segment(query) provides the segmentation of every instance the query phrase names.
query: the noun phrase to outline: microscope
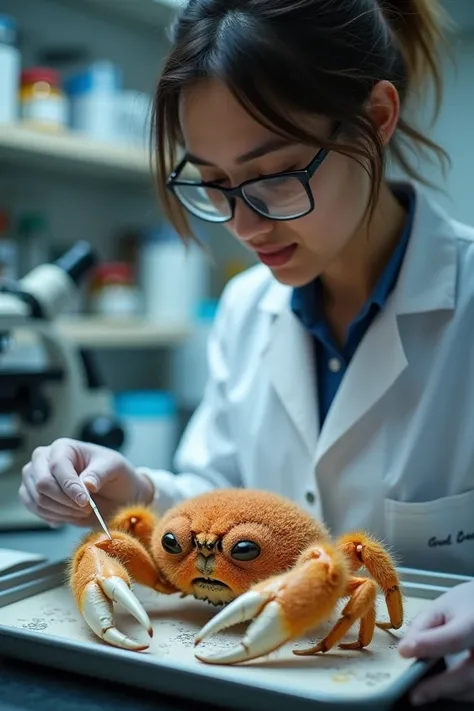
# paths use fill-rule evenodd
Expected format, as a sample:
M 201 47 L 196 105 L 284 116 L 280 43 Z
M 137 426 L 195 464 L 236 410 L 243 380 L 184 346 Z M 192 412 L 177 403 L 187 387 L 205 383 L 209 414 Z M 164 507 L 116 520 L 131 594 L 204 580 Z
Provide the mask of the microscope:
M 68 437 L 117 449 L 123 445 L 124 433 L 119 422 L 114 418 L 112 394 L 101 384 L 90 353 L 77 347 L 62 336 L 57 327 L 56 318 L 73 303 L 81 283 L 98 261 L 95 254 L 88 242 L 78 242 L 55 263 L 40 265 L 20 280 L 0 283 L 0 531 L 42 528 L 48 525 L 23 507 L 18 495 L 23 467 L 30 460 L 34 449 L 39 446 L 47 446 L 60 437 Z M 15 355 L 15 347 L 25 340 L 35 341 L 35 351 L 41 355 L 28 365 Z

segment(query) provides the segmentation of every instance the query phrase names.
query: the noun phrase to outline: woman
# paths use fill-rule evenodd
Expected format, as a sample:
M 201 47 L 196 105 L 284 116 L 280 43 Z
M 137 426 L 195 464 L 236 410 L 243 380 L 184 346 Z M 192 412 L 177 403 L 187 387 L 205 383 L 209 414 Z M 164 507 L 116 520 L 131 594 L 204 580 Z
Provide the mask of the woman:
M 449 219 L 417 185 L 417 175 L 402 150 L 403 141 L 444 159 L 443 151 L 409 124 L 402 111 L 431 78 L 439 100 L 441 84 L 437 53 L 444 29 L 435 0 L 291 0 L 191 0 L 177 25 L 175 40 L 157 89 L 155 116 L 159 186 L 166 214 L 184 239 L 189 236 L 186 213 L 221 223 L 263 263 L 233 280 L 224 292 L 209 349 L 209 381 L 204 398 L 184 436 L 175 460 L 178 474 L 138 470 L 117 453 L 65 439 L 35 451 L 24 471 L 20 495 L 25 506 L 51 523 L 91 524 L 91 515 L 77 475 L 88 485 L 104 515 L 124 501 L 144 501 L 163 511 L 179 499 L 216 487 L 242 486 L 270 489 L 287 495 L 327 523 L 334 534 L 362 527 L 385 538 L 406 565 L 474 574 L 474 459 L 473 414 L 474 230 Z M 406 655 L 447 654 L 474 648 L 474 582 L 438 599 L 399 648 Z M 419 698 L 460 693 L 474 697 L 473 660 L 418 689 Z M 407 175 L 407 182 L 389 183 L 384 170 L 389 155 L 398 160 Z

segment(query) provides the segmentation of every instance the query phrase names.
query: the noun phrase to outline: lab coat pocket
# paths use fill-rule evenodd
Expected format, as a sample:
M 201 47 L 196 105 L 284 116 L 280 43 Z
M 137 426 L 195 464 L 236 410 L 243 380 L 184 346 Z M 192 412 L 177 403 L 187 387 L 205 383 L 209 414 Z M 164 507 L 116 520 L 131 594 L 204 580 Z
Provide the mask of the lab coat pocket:
M 461 494 L 424 502 L 407 503 L 389 499 L 385 499 L 385 540 L 398 559 L 400 565 L 413 568 L 465 575 L 474 576 L 474 490 Z

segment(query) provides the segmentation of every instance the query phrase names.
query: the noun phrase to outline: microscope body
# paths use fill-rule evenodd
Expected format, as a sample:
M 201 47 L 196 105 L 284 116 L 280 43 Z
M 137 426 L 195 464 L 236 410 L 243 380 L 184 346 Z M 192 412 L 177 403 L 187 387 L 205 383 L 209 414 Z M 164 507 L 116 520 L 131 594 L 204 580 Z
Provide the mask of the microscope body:
M 48 445 L 62 436 L 92 442 L 119 449 L 123 442 L 124 434 L 120 424 L 114 419 L 112 395 L 99 381 L 90 356 L 63 337 L 57 328 L 56 319 L 67 307 L 75 295 L 78 283 L 95 261 L 90 247 L 85 243 L 79 243 L 65 257 L 61 263 L 42 265 L 18 282 L 3 285 L 0 291 L 0 415 L 7 416 L 10 424 L 8 432 L 0 435 L 0 451 L 3 456 L 3 465 L 0 469 L 0 530 L 18 530 L 44 527 L 46 523 L 25 509 L 18 496 L 23 467 L 30 459 L 35 448 Z M 41 352 L 41 366 L 27 367 L 15 362 L 15 340 L 23 335 Z M 2 359 L 2 352 L 10 357 Z

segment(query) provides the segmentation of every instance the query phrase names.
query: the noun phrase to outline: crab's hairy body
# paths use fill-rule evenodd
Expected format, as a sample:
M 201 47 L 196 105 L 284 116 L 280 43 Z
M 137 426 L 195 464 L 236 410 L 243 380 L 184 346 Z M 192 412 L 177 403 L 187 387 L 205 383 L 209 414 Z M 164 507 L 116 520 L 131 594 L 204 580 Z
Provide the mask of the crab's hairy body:
M 213 491 L 180 503 L 160 518 L 145 507 L 127 507 L 119 511 L 109 523 L 112 541 L 101 533 L 90 533 L 82 541 L 70 561 L 69 580 L 77 604 L 92 631 L 111 644 L 137 650 L 148 647 L 124 636 L 113 624 L 113 601 L 122 602 L 152 635 L 151 625 L 146 613 L 130 589 L 133 582 L 152 588 L 159 593 L 189 595 L 216 605 L 226 605 L 197 636 L 196 643 L 218 630 L 242 620 L 256 617 L 241 645 L 227 653 L 199 659 L 215 663 L 233 663 L 261 656 L 296 638 L 331 616 L 340 598 L 349 598 L 340 619 L 322 643 L 304 653 L 325 652 L 339 642 L 356 621 L 360 621 L 358 639 L 348 648 L 360 648 L 370 644 L 376 624 L 385 628 L 399 628 L 403 621 L 403 607 L 395 567 L 389 553 L 376 541 L 363 532 L 350 533 L 333 542 L 324 524 L 315 520 L 289 500 L 268 492 L 239 489 Z M 375 601 L 378 586 L 385 594 L 390 622 L 375 623 Z M 364 566 L 372 577 L 356 577 L 356 572 Z

